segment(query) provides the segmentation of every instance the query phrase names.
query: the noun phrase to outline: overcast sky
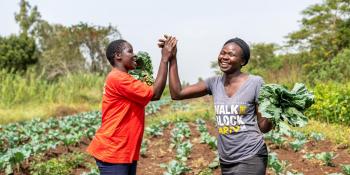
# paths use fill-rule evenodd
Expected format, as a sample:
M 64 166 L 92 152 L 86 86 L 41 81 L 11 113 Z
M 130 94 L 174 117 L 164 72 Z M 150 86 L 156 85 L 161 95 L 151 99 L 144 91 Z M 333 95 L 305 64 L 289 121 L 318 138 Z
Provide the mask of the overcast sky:
M 250 44 L 260 42 L 284 44 L 286 35 L 291 32 L 298 30 L 300 26 L 300 21 L 302 18 L 301 11 L 313 4 L 323 2 L 319 0 L 243 0 L 239 1 L 235 0 L 178 0 L 174 1 L 158 0 L 143 1 L 127 0 L 122 1 L 116 0 L 88 0 L 62 0 L 58 1 L 36 0 L 29 0 L 32 6 L 36 5 L 44 20 L 54 23 L 69 25 L 85 22 L 95 25 L 106 25 L 111 24 L 117 27 L 121 33 L 123 38 L 129 41 L 133 46 L 136 52 L 141 50 L 149 52 L 152 58 L 153 63 L 156 73 L 159 65 L 160 55 L 160 50 L 156 44 L 158 39 L 164 34 L 170 34 L 176 36 L 178 40 L 178 60 L 180 76 L 180 80 L 193 83 L 197 81 L 199 77 L 206 78 L 213 75 L 213 71 L 209 67 L 211 61 L 216 60 L 220 50 L 224 42 L 233 37 L 240 37 Z M 0 19 L 1 23 L 0 32 L 1 36 L 8 35 L 12 33 L 18 33 L 19 28 L 14 19 L 14 13 L 19 10 L 19 0 L 0 0 Z

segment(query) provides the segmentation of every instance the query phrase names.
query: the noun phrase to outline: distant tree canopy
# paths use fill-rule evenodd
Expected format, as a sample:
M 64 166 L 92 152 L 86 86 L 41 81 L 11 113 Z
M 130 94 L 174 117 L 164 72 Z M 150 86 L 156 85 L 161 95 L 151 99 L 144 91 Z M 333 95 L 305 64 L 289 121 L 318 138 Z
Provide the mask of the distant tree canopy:
M 107 72 L 110 68 L 109 64 L 105 57 L 105 48 L 111 40 L 120 39 L 121 35 L 115 26 L 110 25 L 106 26 L 99 26 L 91 25 L 82 22 L 78 24 L 70 26 L 66 26 L 58 24 L 51 24 L 42 19 L 37 7 L 34 5 L 33 9 L 27 1 L 21 0 L 19 4 L 20 8 L 19 12 L 15 14 L 15 19 L 20 27 L 20 31 L 19 35 L 12 35 L 8 37 L 0 37 L 0 68 L 13 71 L 26 70 L 28 66 L 35 65 L 37 70 L 44 73 L 48 79 L 52 79 L 64 74 L 85 71 L 103 73 Z
M 23 71 L 25 71 L 29 65 L 33 65 L 33 64 L 37 63 L 38 59 L 37 50 L 35 42 L 33 38 L 29 37 L 27 35 L 23 35 L 15 36 L 17 35 L 12 35 L 8 37 L 1 37 L 0 35 L 0 68 L 5 69 L 12 72 Z
M 350 46 L 350 0 L 326 0 L 321 4 L 316 4 L 309 7 L 302 12 L 303 16 L 304 16 L 301 21 L 302 26 L 300 30 L 293 32 L 288 35 L 289 40 L 288 42 L 290 46 L 299 48 L 299 50 L 308 50 L 311 57 L 317 59 L 330 60 L 345 48 Z
M 350 0 L 326 0 L 319 4 L 311 5 L 302 12 L 303 17 L 301 21 L 301 28 L 297 31 L 290 33 L 287 37 L 287 45 L 282 47 L 275 44 L 267 43 L 255 43 L 250 45 L 251 49 L 251 57 L 248 64 L 243 69 L 251 73 L 260 75 L 274 79 L 281 77 L 288 77 L 300 81 L 308 82 L 313 84 L 319 81 L 334 81 L 341 82 L 350 80 L 350 50 Z M 221 74 L 217 64 L 216 58 L 210 65 L 214 69 L 216 74 Z M 291 50 L 294 52 L 289 52 Z
M 60 75 L 68 73 L 80 71 L 101 72 L 107 72 L 109 68 L 109 65 L 105 57 L 105 48 L 109 42 L 109 38 L 117 39 L 120 38 L 120 34 L 116 28 L 112 26 L 102 27 L 104 26 L 91 26 L 85 23 L 82 23 L 68 27 L 57 24 L 52 25 L 45 21 L 39 22 L 35 35 L 38 40 L 38 43 L 41 54 L 39 61 L 40 67 L 44 69 L 50 79 Z

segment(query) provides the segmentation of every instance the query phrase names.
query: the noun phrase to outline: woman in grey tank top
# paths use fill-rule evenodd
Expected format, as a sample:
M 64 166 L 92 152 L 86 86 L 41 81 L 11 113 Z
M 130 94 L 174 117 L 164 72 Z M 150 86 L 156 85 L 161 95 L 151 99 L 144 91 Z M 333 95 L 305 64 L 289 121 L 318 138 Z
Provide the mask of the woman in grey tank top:
M 272 129 L 272 123 L 267 119 L 261 116 L 257 109 L 257 102 L 260 88 L 263 84 L 263 80 L 261 77 L 247 74 L 241 72 L 241 68 L 247 64 L 250 57 L 250 52 L 249 47 L 246 42 L 239 38 L 233 38 L 226 42 L 220 52 L 218 58 L 218 64 L 224 75 L 212 77 L 193 85 L 182 88 L 178 74 L 176 51 L 172 54 L 174 58 L 170 60 L 169 80 L 171 96 L 173 100 L 179 100 L 204 96 L 209 94 L 213 96 L 216 115 L 216 121 L 218 132 L 218 149 L 220 160 L 221 171 L 223 175 L 233 175 L 237 174 L 242 175 L 250 174 L 255 175 L 262 175 L 266 173 L 267 159 L 267 149 L 263 139 L 263 134 Z M 162 46 L 164 39 L 161 39 L 159 45 Z

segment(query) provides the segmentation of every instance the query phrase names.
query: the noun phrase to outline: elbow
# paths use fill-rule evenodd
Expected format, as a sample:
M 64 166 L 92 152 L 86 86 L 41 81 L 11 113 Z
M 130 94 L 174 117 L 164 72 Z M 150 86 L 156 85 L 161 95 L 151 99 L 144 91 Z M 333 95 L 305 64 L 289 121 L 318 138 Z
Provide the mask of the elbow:
M 182 100 L 182 98 L 178 95 L 171 94 L 171 99 L 174 100 Z
M 161 94 L 154 94 L 153 98 L 152 96 L 152 101 L 156 101 L 160 100 L 161 96 Z

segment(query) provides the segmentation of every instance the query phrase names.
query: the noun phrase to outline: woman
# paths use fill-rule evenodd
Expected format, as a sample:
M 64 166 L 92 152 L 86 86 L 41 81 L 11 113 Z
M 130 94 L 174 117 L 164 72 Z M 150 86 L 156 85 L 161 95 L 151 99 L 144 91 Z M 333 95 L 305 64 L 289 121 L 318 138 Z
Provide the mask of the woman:
M 136 68 L 136 62 L 132 47 L 130 43 L 124 40 L 117 40 L 110 43 L 106 51 L 106 56 L 113 68 L 106 78 L 103 95 L 102 104 L 102 121 L 101 126 L 97 131 L 87 150 L 95 159 L 101 175 L 136 175 L 137 160 L 139 159 L 139 155 L 144 129 L 144 125 L 145 107 L 150 100 L 159 100 L 164 89 L 167 77 L 168 63 L 176 43 L 176 39 L 172 37 L 168 37 L 165 41 L 165 45 L 162 49 L 162 56 L 156 80 L 153 86 L 149 86 L 131 76 L 128 71 Z
M 213 96 L 216 115 L 216 121 L 219 134 L 218 137 L 218 149 L 222 174 L 227 175 L 239 174 L 240 175 L 253 174 L 260 175 L 265 174 L 267 163 L 267 149 L 263 139 L 263 134 L 272 129 L 272 123 L 267 119 L 262 117 L 257 108 L 259 91 L 263 83 L 263 79 L 260 77 L 241 72 L 241 68 L 247 64 L 250 57 L 250 53 L 249 46 L 242 39 L 234 38 L 227 41 L 222 48 L 218 57 L 218 64 L 224 75 L 209 78 L 202 82 L 182 88 L 178 74 L 176 55 L 176 49 L 170 62 L 169 78 L 171 98 L 175 100 L 179 100 L 204 96 L 208 94 Z M 164 39 L 160 41 L 159 45 L 162 46 L 164 42 Z

